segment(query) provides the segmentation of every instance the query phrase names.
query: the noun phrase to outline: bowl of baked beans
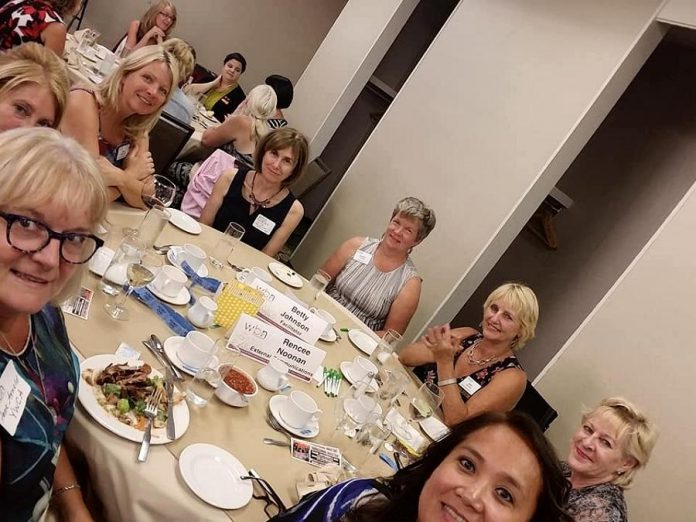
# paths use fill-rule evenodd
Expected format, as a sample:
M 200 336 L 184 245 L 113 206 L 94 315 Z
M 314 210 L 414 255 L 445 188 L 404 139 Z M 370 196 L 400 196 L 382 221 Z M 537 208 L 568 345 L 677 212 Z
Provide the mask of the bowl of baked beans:
M 237 407 L 246 407 L 251 399 L 257 394 L 257 387 L 255 381 L 248 373 L 241 369 L 230 364 L 224 364 L 219 367 L 219 371 L 222 377 L 222 380 L 215 393 L 219 399 L 229 405 Z

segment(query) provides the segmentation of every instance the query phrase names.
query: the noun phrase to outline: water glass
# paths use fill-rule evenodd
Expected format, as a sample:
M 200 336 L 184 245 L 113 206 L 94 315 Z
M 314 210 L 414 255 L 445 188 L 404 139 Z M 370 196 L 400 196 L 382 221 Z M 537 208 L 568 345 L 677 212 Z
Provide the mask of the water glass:
M 136 232 L 146 248 L 152 248 L 160 234 L 168 222 L 171 215 L 169 211 L 164 207 L 160 205 L 155 205 L 148 210 Z
M 373 351 L 370 355 L 370 360 L 377 366 L 385 364 L 395 350 L 402 338 L 401 334 L 392 329 L 388 329 Z
M 186 398 L 189 403 L 199 408 L 205 407 L 215 392 L 220 383 L 222 378 L 218 370 L 209 366 L 205 366 L 197 371 L 187 387 Z
M 383 376 L 381 385 L 378 390 L 377 395 L 381 403 L 383 411 L 388 411 L 397 397 L 404 391 L 408 383 L 408 376 L 398 371 L 389 369 L 384 369 L 382 373 Z
M 127 272 L 127 268 L 130 263 L 138 262 L 140 258 L 140 254 L 144 247 L 140 239 L 135 235 L 127 235 L 116 250 L 100 282 L 100 289 L 105 293 L 112 296 L 118 296 L 128 280 Z
M 435 410 L 439 408 L 442 403 L 442 399 L 439 387 L 433 383 L 426 383 L 428 382 L 422 384 L 411 400 L 411 404 L 416 412 L 418 418 L 426 418 L 431 416 Z
M 245 232 L 244 227 L 234 222 L 230 222 L 221 238 L 219 240 L 213 251 L 209 256 L 211 262 L 215 267 L 220 269 L 224 267 L 236 246 L 242 238 Z
M 382 445 L 390 435 L 391 431 L 380 422 L 370 422 L 363 425 L 357 433 L 354 439 L 354 443 L 362 450 L 362 458 L 358 457 L 357 459 L 353 458 L 352 463 L 360 468 L 363 465 L 369 456 L 377 453 Z
M 323 270 L 319 269 L 312 277 L 309 283 L 311 288 L 316 291 L 313 300 L 313 304 L 315 304 L 319 296 L 325 289 L 331 281 L 331 276 Z

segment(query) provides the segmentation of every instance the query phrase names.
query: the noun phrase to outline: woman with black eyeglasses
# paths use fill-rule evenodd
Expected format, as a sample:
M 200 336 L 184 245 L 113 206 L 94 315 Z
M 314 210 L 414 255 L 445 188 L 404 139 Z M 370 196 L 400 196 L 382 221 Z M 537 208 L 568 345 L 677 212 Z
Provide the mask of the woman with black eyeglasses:
M 0 502 L 2 519 L 16 521 L 38 520 L 52 497 L 64 520 L 91 520 L 66 454 L 61 448 L 64 433 L 72 417 L 79 379 L 78 360 L 71 351 L 62 314 L 56 305 L 73 293 L 79 283 L 83 266 L 103 242 L 92 233 L 105 216 L 108 199 L 101 175 L 91 155 L 74 141 L 51 129 L 15 129 L 0 134 Z

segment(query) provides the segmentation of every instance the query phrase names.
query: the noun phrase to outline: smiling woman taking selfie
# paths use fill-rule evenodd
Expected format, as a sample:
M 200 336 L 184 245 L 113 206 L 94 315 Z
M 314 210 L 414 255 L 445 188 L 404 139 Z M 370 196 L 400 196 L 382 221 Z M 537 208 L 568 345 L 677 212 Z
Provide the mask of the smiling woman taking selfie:
M 4 383 L 17 383 L 14 387 L 18 416 L 0 416 L 0 519 L 15 521 L 38 520 L 52 497 L 64 520 L 90 520 L 66 453 L 61 450 L 64 434 L 73 414 L 79 379 L 79 364 L 70 347 L 62 315 L 57 305 L 76 291 L 82 272 L 81 268 L 103 242 L 92 233 L 104 217 L 107 206 L 106 191 L 95 162 L 81 146 L 51 129 L 15 129 L 0 134 L 0 169 L 3 181 L 0 185 L 0 375 Z

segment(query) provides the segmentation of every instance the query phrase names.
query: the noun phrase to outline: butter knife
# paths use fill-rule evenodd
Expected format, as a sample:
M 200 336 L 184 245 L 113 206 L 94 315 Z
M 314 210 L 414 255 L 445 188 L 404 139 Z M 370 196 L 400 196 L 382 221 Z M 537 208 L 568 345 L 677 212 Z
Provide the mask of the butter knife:
M 180 381 L 184 380 L 181 374 L 166 357 L 166 354 L 156 349 L 149 339 L 142 341 L 142 343 L 156 358 L 159 362 L 165 369 L 169 369 L 172 373 L 175 380 Z
M 172 362 L 168 355 L 166 353 L 162 342 L 158 336 L 152 333 L 150 337 L 151 341 L 151 344 L 155 349 L 168 363 L 168 365 L 173 374 L 174 379 L 177 381 L 182 381 L 183 377 L 181 373 Z
M 166 372 L 165 385 L 167 396 L 167 413 L 166 434 L 169 440 L 175 440 L 176 434 L 175 424 L 173 410 L 174 384 L 173 374 L 168 369 Z

